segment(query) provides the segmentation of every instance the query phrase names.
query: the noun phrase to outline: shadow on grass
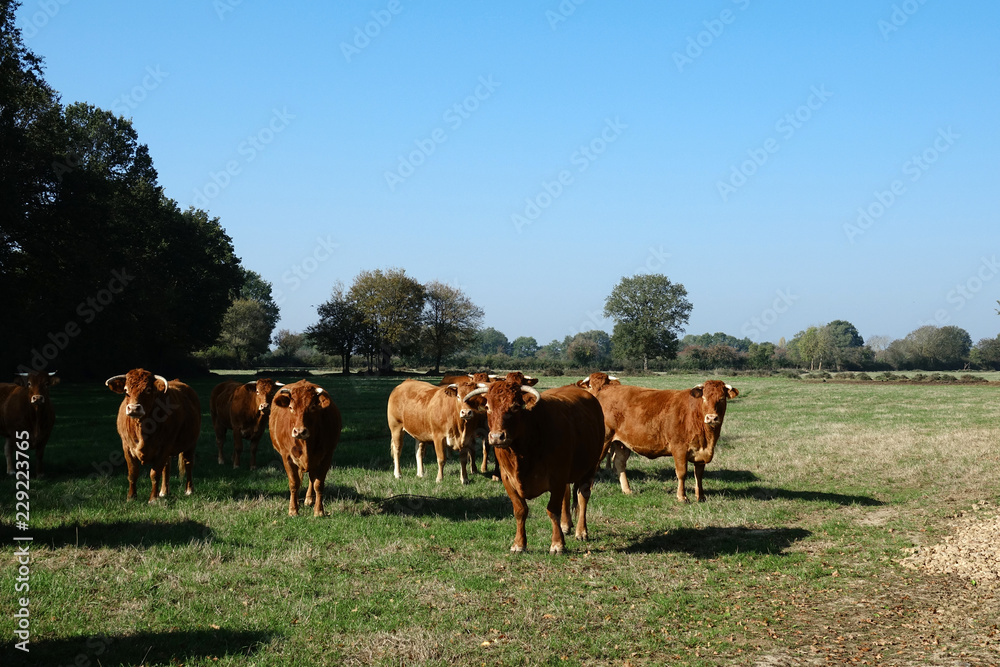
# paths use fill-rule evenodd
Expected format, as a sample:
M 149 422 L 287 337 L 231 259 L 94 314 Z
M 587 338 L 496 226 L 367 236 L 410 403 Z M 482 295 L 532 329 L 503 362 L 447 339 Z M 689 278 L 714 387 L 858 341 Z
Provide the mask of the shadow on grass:
M 754 472 L 743 470 L 713 469 L 706 467 L 704 478 L 706 482 L 714 480 L 734 484 L 746 484 L 759 481 L 759 477 Z M 676 483 L 675 468 L 671 465 L 666 467 L 645 470 L 639 469 L 627 469 L 627 476 L 630 482 L 649 482 Z M 618 474 L 612 471 L 608 471 L 602 467 L 601 475 L 616 482 L 618 481 Z M 687 478 L 687 483 L 693 484 L 694 474 L 690 466 Z
M 626 553 L 643 553 L 682 552 L 696 558 L 707 559 L 725 555 L 748 554 L 771 555 L 780 555 L 792 544 L 809 536 L 812 532 L 799 528 L 753 529 L 740 527 L 710 527 L 706 528 L 682 528 L 647 537 L 637 543 L 622 550 Z
M 734 490 L 728 489 L 715 492 L 719 497 L 765 500 L 783 499 L 788 500 L 799 500 L 811 502 L 824 502 L 844 506 L 857 505 L 873 507 L 885 505 L 884 502 L 868 496 L 810 491 L 798 491 L 760 486 L 752 486 Z M 706 490 L 707 495 L 712 496 L 710 491 Z
M 0 543 L 13 543 L 14 537 L 29 535 L 35 544 L 53 547 L 78 546 L 82 548 L 93 548 L 147 547 L 155 545 L 185 545 L 194 540 L 208 540 L 215 534 L 206 524 L 188 520 L 172 522 L 151 520 L 147 521 L 125 521 L 106 523 L 101 522 L 72 525 L 46 529 L 32 528 L 29 533 L 17 531 L 10 525 L 0 526 Z
M 389 498 L 378 500 L 377 504 L 383 513 L 405 516 L 438 516 L 457 521 L 472 520 L 488 518 L 493 519 L 509 518 L 511 514 L 511 503 L 506 494 L 488 498 L 469 498 L 457 499 L 408 494 L 399 494 Z
M 37 666 L 84 664 L 97 665 L 180 664 L 195 661 L 219 659 L 227 657 L 246 658 L 254 656 L 266 647 L 275 635 L 271 633 L 223 629 L 216 630 L 198 630 L 167 632 L 147 632 L 124 636 L 109 635 L 47 640 L 31 640 L 27 654 L 8 645 L 3 648 L 7 657 L 3 663 Z

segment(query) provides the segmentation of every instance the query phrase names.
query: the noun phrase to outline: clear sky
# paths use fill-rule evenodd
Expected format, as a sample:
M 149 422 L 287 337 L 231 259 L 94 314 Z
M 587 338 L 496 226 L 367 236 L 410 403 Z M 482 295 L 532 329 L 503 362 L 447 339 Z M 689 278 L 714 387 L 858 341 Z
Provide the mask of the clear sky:
M 363 269 L 400 267 L 420 282 L 438 280 L 458 286 L 485 311 L 485 323 L 513 338 L 532 335 L 541 344 L 591 328 L 613 329 L 602 313 L 604 300 L 621 277 L 652 270 L 686 286 L 693 307 L 686 333 L 720 332 L 770 342 L 838 318 L 853 322 L 863 336 L 901 337 L 925 323 L 958 325 L 977 340 L 1000 333 L 996 299 L 1000 298 L 1000 3 L 984 0 L 848 0 L 837 2 L 543 0 L 529 3 L 371 1 L 262 3 L 236 0 L 158 2 L 27 0 L 18 13 L 26 44 L 45 61 L 46 78 L 67 103 L 85 101 L 129 116 L 151 153 L 166 195 L 220 217 L 245 265 L 272 281 L 282 309 L 280 327 L 300 330 L 317 320 L 315 310 L 338 280 L 347 285 Z

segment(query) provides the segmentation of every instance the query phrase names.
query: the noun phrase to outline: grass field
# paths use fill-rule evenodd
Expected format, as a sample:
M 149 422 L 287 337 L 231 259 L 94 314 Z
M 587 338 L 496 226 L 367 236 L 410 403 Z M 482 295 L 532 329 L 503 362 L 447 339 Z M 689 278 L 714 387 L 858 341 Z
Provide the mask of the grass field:
M 52 390 L 58 421 L 46 455 L 47 478 L 30 482 L 30 530 L 14 530 L 14 480 L 0 480 L 0 553 L 0 625 L 4 665 L 348 665 L 613 664 L 617 665 L 1000 664 L 1000 606 L 995 592 L 967 580 L 901 568 L 907 548 L 943 540 L 953 516 L 1000 495 L 1000 383 L 950 386 L 872 383 L 807 382 L 777 378 L 726 378 L 742 392 L 729 405 L 718 455 L 705 472 L 706 503 L 677 504 L 672 459 L 629 459 L 633 497 L 623 496 L 609 473 L 602 473 L 590 503 L 590 542 L 567 541 L 566 555 L 548 554 L 550 527 L 542 498 L 530 501 L 527 554 L 509 554 L 515 528 L 509 501 L 500 484 L 476 474 L 468 486 L 459 485 L 457 458 L 450 457 L 442 484 L 435 483 L 431 453 L 427 478 L 416 478 L 412 439 L 405 439 L 403 480 L 393 479 L 385 414 L 386 397 L 400 379 L 329 376 L 315 379 L 332 393 L 344 416 L 344 431 L 327 483 L 326 518 L 287 517 L 287 479 L 265 435 L 254 472 L 217 465 L 207 399 L 218 377 L 190 382 L 202 398 L 203 418 L 191 498 L 172 484 L 172 497 L 151 506 L 143 501 L 149 476 L 140 476 L 139 502 L 125 503 L 127 482 L 114 420 L 120 398 L 101 385 L 64 383 Z M 18 593 L 14 536 L 31 536 L 30 593 Z M 30 654 L 14 649 L 15 614 L 22 596 L 30 598 Z M 667 376 L 623 381 L 666 388 L 692 387 L 706 376 Z M 576 380 L 543 377 L 540 389 Z

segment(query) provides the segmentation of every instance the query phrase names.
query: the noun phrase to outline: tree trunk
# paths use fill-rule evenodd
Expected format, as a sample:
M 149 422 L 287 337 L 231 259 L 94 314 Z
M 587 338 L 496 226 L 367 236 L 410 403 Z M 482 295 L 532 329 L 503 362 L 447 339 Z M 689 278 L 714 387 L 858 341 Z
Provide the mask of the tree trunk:
M 643 360 L 643 369 L 644 373 L 648 371 L 648 357 L 644 355 Z

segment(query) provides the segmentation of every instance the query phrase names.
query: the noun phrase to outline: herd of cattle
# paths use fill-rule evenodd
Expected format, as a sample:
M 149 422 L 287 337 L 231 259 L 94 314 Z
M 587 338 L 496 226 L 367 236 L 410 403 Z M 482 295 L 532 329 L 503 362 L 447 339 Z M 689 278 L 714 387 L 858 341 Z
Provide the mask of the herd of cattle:
M 705 500 L 702 479 L 705 465 L 712 461 L 729 399 L 740 393 L 729 385 L 714 379 L 687 390 L 659 390 L 625 385 L 605 373 L 595 373 L 576 383 L 539 392 L 534 387 L 538 380 L 513 371 L 502 378 L 484 373 L 445 376 L 439 386 L 409 378 L 393 389 L 386 408 L 395 478 L 401 477 L 399 460 L 404 431 L 416 441 L 417 475 L 422 477 L 424 446 L 433 442 L 438 464 L 437 481 L 441 482 L 448 448 L 460 455 L 462 484 L 466 484 L 478 437 L 483 439 L 480 471 L 486 473 L 488 448 L 494 451 L 500 478 L 513 506 L 516 529 L 512 552 L 526 548 L 527 501 L 548 492 L 547 512 L 552 524 L 551 553 L 564 550 L 564 535 L 574 528 L 577 539 L 587 539 L 586 508 L 601 461 L 607 458 L 618 475 L 622 493 L 631 494 L 625 465 L 632 452 L 651 458 L 673 456 L 677 475 L 677 501 L 687 502 L 685 483 L 689 461 L 694 467 L 696 500 Z M 286 471 L 289 485 L 289 515 L 298 515 L 300 485 L 306 480 L 305 504 L 313 506 L 314 516 L 323 516 L 323 485 L 342 431 L 342 416 L 326 389 L 305 380 L 285 385 L 267 378 L 250 382 L 221 382 L 211 392 L 210 413 L 216 438 L 219 464 L 225 463 L 223 448 L 228 430 L 234 433 L 233 467 L 239 468 L 244 439 L 250 440 L 250 468 L 256 468 L 257 447 L 266 426 Z M 124 395 L 118 410 L 117 425 L 128 470 L 128 500 L 135 499 L 140 470 L 150 468 L 150 502 L 169 494 L 170 460 L 176 455 L 187 495 L 192 493 L 193 452 L 201 430 L 201 404 L 195 391 L 179 380 L 170 380 L 140 368 L 106 380 L 109 390 Z M 20 373 L 14 383 L 0 383 L 0 435 L 4 436 L 8 475 L 25 467 L 14 462 L 14 441 L 27 441 L 36 451 L 36 474 L 43 474 L 43 453 L 55 419 L 48 389 L 59 382 L 55 373 Z

